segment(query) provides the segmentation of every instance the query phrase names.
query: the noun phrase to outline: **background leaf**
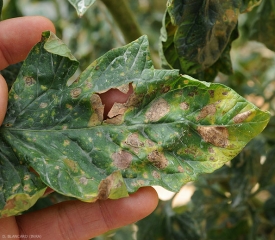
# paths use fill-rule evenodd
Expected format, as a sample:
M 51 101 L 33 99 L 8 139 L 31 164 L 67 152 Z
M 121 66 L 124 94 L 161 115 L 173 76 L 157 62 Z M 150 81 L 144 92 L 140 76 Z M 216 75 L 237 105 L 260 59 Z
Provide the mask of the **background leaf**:
M 161 46 L 160 53 L 162 60 L 163 66 L 173 68 L 179 69 L 182 73 L 190 75 L 201 80 L 209 81 L 213 81 L 219 71 L 228 74 L 232 74 L 232 69 L 230 56 L 231 44 L 238 36 L 237 22 L 240 12 L 250 9 L 256 5 L 259 1 L 216 1 L 206 2 L 202 0 L 191 3 L 190 1 L 168 1 L 168 7 L 163 22 L 163 26 L 161 30 Z
M 194 219 L 192 217 L 190 213 L 185 211 L 178 213 L 174 211 L 177 209 L 172 209 L 171 205 L 171 201 L 163 202 L 165 201 L 160 201 L 158 206 L 154 212 L 146 218 L 138 222 L 137 225 L 138 227 L 137 240 L 165 239 L 178 240 L 176 239 L 187 240 L 195 240 L 200 238 L 198 226 Z
M 249 27 L 250 34 L 249 38 L 252 40 L 255 40 L 260 42 L 266 45 L 266 47 L 267 47 L 273 51 L 275 51 L 275 31 L 273 27 L 275 23 L 275 5 L 274 1 L 263 0 L 261 4 L 256 8 L 254 8 L 252 12 L 248 14 L 248 18 L 246 22 L 248 29 Z
M 84 15 L 84 14 L 87 10 L 96 0 L 68 0 L 74 7 L 75 8 L 77 12 L 80 17 Z

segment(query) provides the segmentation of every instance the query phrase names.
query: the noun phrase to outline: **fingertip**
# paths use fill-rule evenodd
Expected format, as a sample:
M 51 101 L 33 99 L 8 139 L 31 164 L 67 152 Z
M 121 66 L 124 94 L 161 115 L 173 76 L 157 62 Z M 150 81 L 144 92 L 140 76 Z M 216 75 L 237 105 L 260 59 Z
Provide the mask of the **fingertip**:
M 136 201 L 138 200 L 143 209 L 141 218 L 143 218 L 147 216 L 152 212 L 154 211 L 158 204 L 159 198 L 158 199 L 158 194 L 154 188 L 152 187 L 142 187 L 135 193 L 134 194 L 138 195 L 138 197 Z
M 118 228 L 138 221 L 144 218 L 150 214 L 154 211 L 158 204 L 158 195 L 155 189 L 151 187 L 142 187 L 136 192 L 132 194 L 127 198 L 125 198 L 114 200 L 99 201 L 99 205 L 101 206 L 103 219 L 105 219 L 105 222 L 109 229 Z M 108 212 L 112 212 L 112 218 L 108 218 Z
M 43 16 L 28 16 L 27 18 L 31 19 L 30 20 L 30 21 L 37 22 L 39 25 L 40 23 L 40 29 L 41 27 L 42 31 L 46 31 L 47 30 L 52 32 L 55 33 L 56 31 L 55 27 L 52 21 L 47 18 Z
M 26 17 L 15 18 L 6 20 L 0 22 L 0 26 L 1 32 L 6 33 L 0 35 L 0 69 L 4 68 L 11 64 L 19 62 L 25 59 L 31 49 L 35 44 L 41 40 L 41 36 L 42 32 L 46 31 L 50 31 L 55 32 L 55 28 L 52 22 L 48 19 L 44 17 L 40 16 L 30 16 Z
M 6 112 L 8 100 L 8 88 L 5 80 L 1 74 L 0 77 L 0 125 L 1 125 L 4 119 Z

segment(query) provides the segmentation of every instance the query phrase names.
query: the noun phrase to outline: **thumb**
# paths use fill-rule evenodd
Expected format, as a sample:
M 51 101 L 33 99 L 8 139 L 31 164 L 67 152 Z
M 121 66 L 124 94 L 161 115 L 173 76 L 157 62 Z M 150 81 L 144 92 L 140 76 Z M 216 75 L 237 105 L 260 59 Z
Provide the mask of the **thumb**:
M 4 119 L 6 113 L 8 100 L 8 90 L 6 82 L 2 75 L 0 75 L 0 125 L 1 125 Z

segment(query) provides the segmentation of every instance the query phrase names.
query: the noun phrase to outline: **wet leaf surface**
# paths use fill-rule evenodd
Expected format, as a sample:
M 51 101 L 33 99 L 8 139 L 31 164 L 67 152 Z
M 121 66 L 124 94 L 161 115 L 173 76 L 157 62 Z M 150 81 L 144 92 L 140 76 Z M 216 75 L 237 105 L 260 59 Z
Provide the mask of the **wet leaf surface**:
M 269 119 L 269 113 L 261 111 L 229 88 L 220 84 L 212 84 L 198 81 L 186 75 L 179 75 L 177 70 L 155 70 L 150 59 L 147 38 L 144 36 L 123 47 L 111 50 L 93 63 L 70 85 L 68 81 L 77 69 L 78 63 L 64 44 L 53 33 L 45 32 L 40 43 L 35 46 L 25 61 L 9 94 L 9 103 L 7 115 L 0 130 L 0 145 L 1 178 L 3 191 L 1 208 L 5 216 L 15 214 L 13 206 L 17 203 L 16 199 L 23 194 L 25 200 L 38 198 L 45 189 L 45 185 L 64 195 L 74 197 L 84 201 L 110 198 L 114 199 L 124 197 L 143 186 L 160 185 L 172 191 L 178 191 L 184 183 L 196 179 L 199 174 L 212 172 L 237 155 L 246 144 L 250 140 L 263 130 Z M 126 89 L 130 83 L 133 88 L 133 92 L 125 103 L 116 106 L 109 115 L 108 119 L 104 120 L 103 113 L 104 107 L 98 94 L 106 92 L 111 89 Z M 30 166 L 39 174 L 40 178 L 33 174 L 32 179 L 26 188 L 23 179 Z M 7 181 L 8 176 L 19 176 L 11 181 Z M 17 212 L 25 210 L 19 207 Z
M 232 67 L 230 55 L 231 45 L 234 40 L 238 37 L 238 17 L 240 13 L 251 10 L 255 6 L 259 4 L 259 1 L 239 1 L 241 0 L 227 1 L 183 1 L 179 0 L 175 1 L 169 0 L 167 4 L 167 10 L 164 16 L 161 32 L 161 48 L 160 52 L 163 67 L 170 68 L 180 69 L 181 73 L 187 74 L 204 81 L 213 81 L 217 74 L 221 72 L 228 75 L 232 74 Z
M 84 14 L 87 10 L 96 0 L 68 0 L 74 7 L 75 8 L 77 12 L 80 17 L 84 15 Z

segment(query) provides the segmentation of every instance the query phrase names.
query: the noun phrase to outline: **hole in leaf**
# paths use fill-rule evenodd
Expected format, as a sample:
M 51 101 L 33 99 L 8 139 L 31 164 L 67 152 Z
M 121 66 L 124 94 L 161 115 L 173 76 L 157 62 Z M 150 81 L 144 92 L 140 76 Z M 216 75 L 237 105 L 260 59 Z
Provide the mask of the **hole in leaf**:
M 117 89 L 111 89 L 106 92 L 99 94 L 100 97 L 103 105 L 105 106 L 104 109 L 104 119 L 105 121 L 108 117 L 108 114 L 116 102 L 117 103 L 122 103 L 120 104 L 126 103 L 129 97 L 133 92 L 133 88 L 132 84 L 129 84 L 129 89 L 127 93 L 123 93 L 123 92 Z

